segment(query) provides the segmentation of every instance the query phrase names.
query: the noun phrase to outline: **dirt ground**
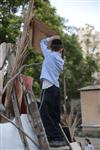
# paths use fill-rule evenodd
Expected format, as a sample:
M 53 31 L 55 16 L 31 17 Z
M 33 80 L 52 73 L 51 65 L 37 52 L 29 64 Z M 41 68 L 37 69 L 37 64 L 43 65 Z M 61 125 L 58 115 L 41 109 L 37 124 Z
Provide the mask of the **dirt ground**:
M 89 138 L 91 142 L 94 146 L 95 150 L 100 150 L 100 138 Z M 76 138 L 77 142 L 81 142 L 83 150 L 84 150 L 85 144 L 84 139 L 86 138 L 81 137 L 83 138 L 77 137 Z

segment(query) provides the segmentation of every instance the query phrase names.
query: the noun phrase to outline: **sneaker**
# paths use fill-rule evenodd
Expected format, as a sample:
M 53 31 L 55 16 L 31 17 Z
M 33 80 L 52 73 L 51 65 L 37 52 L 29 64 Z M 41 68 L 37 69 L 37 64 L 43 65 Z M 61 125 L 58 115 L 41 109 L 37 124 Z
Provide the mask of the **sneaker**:
M 50 141 L 49 143 L 50 147 L 57 147 L 66 146 L 65 142 L 63 141 Z

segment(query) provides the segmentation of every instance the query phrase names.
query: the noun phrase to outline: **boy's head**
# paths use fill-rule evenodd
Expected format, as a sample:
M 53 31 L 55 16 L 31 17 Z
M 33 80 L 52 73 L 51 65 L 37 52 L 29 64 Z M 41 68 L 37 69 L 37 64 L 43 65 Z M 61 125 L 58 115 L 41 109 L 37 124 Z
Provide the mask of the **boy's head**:
M 63 45 L 61 40 L 59 39 L 55 39 L 51 41 L 51 45 L 50 46 L 52 51 L 61 51 L 59 50 L 63 49 Z

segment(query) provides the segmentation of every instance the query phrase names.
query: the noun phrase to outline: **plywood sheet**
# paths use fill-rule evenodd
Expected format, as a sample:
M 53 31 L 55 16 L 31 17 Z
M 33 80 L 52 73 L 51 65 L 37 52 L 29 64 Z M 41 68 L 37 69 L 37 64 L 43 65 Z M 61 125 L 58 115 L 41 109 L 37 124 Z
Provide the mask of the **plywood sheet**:
M 36 19 L 33 19 L 31 24 L 32 30 L 32 44 L 37 51 L 37 52 L 41 52 L 40 45 L 41 38 L 42 40 L 43 38 L 55 35 L 57 35 L 59 34 L 50 28 L 44 23 Z

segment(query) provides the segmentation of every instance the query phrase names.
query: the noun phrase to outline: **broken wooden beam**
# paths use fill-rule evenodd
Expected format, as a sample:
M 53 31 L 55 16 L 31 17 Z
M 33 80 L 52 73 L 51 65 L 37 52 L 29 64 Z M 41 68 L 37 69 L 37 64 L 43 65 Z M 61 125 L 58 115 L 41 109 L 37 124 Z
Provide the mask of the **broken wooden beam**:
M 12 96 L 12 102 L 15 116 L 15 120 L 18 127 L 24 131 L 22 123 L 20 117 L 20 115 L 18 103 L 15 91 L 14 87 L 13 89 Z M 24 150 L 30 150 L 27 140 L 25 136 L 21 131 L 20 133 L 20 129 L 19 131 L 18 129 L 20 137 L 24 148 Z

